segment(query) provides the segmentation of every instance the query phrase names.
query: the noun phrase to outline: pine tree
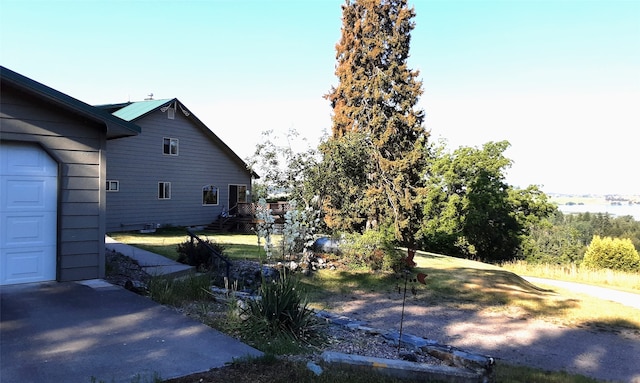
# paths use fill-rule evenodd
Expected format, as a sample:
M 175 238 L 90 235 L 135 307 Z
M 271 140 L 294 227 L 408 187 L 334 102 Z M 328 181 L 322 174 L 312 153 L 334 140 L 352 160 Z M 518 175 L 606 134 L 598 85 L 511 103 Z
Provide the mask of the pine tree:
M 397 240 L 411 248 L 414 243 L 414 236 L 420 224 L 421 206 L 419 201 L 425 190 L 423 186 L 423 173 L 426 165 L 428 132 L 423 127 L 424 111 L 415 108 L 422 91 L 422 82 L 418 80 L 419 72 L 409 69 L 407 63 L 415 10 L 407 6 L 406 0 L 347 0 L 343 7 L 342 37 L 336 46 L 337 57 L 336 75 L 340 83 L 325 96 L 331 103 L 333 110 L 332 140 L 336 142 L 348 140 L 352 137 L 365 143 L 357 149 L 366 150 L 368 163 L 362 167 L 368 170 L 358 190 L 350 189 L 351 194 L 341 196 L 352 200 L 362 200 L 360 204 L 351 202 L 350 206 L 360 206 L 361 226 L 368 217 L 382 223 L 394 224 Z M 324 145 L 325 160 L 336 160 L 337 153 L 329 148 L 337 146 Z M 353 216 L 355 212 L 341 212 L 334 209 L 329 214 L 342 214 Z

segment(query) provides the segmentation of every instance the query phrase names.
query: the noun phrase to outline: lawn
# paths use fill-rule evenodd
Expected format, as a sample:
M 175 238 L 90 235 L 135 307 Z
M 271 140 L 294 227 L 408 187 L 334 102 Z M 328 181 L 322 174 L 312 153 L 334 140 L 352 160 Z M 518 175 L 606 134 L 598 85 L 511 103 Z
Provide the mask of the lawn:
M 574 326 L 595 326 L 600 330 L 614 329 L 622 327 L 640 329 L 640 317 L 638 311 L 618 304 L 562 290 L 544 290 L 529 283 L 512 272 L 498 266 L 419 251 L 415 258 L 417 265 L 413 271 L 428 274 L 427 285 L 418 285 L 414 299 L 423 299 L 432 304 L 462 306 L 469 309 L 509 310 L 515 307 L 525 311 L 530 316 Z M 386 293 L 399 287 L 398 276 L 392 273 L 373 272 L 362 270 L 319 270 L 313 277 L 303 279 L 311 304 L 317 308 L 327 308 L 327 297 L 360 292 L 377 293 Z M 254 381 L 271 376 L 277 379 L 283 373 L 300 381 L 321 381 L 310 375 L 303 365 L 294 364 L 283 368 L 282 363 L 271 366 L 260 361 L 247 361 L 203 376 L 201 382 L 212 382 L 225 377 L 235 377 L 238 382 Z M 176 245 L 189 239 L 184 230 L 170 229 L 151 234 L 127 233 L 115 233 L 110 235 L 116 240 L 173 258 L 177 258 Z M 225 247 L 225 254 L 234 259 L 259 259 L 264 256 L 264 250 L 258 247 L 256 235 L 199 233 L 203 238 L 214 240 Z M 538 370 L 501 364 L 497 372 L 500 382 L 532 381 L 541 382 L 596 382 L 590 379 L 558 372 L 551 373 Z M 329 381 L 352 381 L 353 377 L 348 375 L 328 376 Z M 171 382 L 187 382 L 177 378 Z
M 110 233 L 107 235 L 120 242 L 162 255 L 173 260 L 177 260 L 178 256 L 177 245 L 186 241 L 191 240 L 185 229 L 179 228 L 170 228 L 166 229 L 161 229 L 154 233 L 124 232 Z M 224 254 L 231 259 L 259 259 L 265 256 L 265 252 L 262 246 L 258 246 L 258 237 L 254 234 L 217 233 L 203 232 L 194 232 L 203 240 L 212 240 L 224 246 Z M 274 243 L 279 244 L 281 236 L 275 236 Z
M 531 284 L 505 268 L 474 261 L 419 251 L 415 258 L 417 265 L 414 271 L 428 274 L 427 285 L 417 285 L 417 297 L 433 304 L 463 305 L 469 308 L 488 308 L 498 311 L 520 310 L 530 317 L 554 321 L 573 326 L 595 326 L 599 328 L 621 327 L 640 329 L 640 317 L 637 310 L 620 304 L 569 291 L 553 290 L 544 290 Z M 376 273 L 360 270 L 343 270 L 339 271 L 321 270 L 311 279 L 305 279 L 310 302 L 315 308 L 327 308 L 325 297 L 355 291 L 384 293 L 397 288 L 398 283 L 397 276 L 391 273 Z M 176 245 L 189 239 L 184 229 L 171 228 L 148 234 L 132 233 L 116 233 L 110 234 L 115 240 L 177 259 Z M 215 234 L 200 232 L 201 238 L 213 240 L 224 246 L 226 255 L 233 259 L 259 259 L 264 257 L 264 251 L 257 243 L 257 236 L 248 234 Z M 606 288 L 615 285 L 610 277 L 600 284 Z M 637 276 L 630 283 L 637 283 Z M 280 236 L 274 242 L 280 242 Z
M 413 299 L 426 305 L 448 305 L 476 310 L 491 310 L 495 312 L 504 312 L 517 311 L 528 317 L 541 319 L 572 326 L 588 326 L 603 329 L 629 328 L 640 329 L 640 317 L 637 309 L 578 293 L 554 288 L 545 290 L 528 282 L 516 274 L 497 266 L 469 260 L 422 252 L 418 252 L 414 259 L 417 263 L 414 274 L 421 272 L 428 275 L 426 285 L 414 284 L 417 291 Z M 311 279 L 303 279 L 308 286 L 309 298 L 316 308 L 327 309 L 326 297 L 342 294 L 375 293 L 386 294 L 398 288 L 398 277 L 392 274 L 363 271 L 337 271 L 321 270 Z

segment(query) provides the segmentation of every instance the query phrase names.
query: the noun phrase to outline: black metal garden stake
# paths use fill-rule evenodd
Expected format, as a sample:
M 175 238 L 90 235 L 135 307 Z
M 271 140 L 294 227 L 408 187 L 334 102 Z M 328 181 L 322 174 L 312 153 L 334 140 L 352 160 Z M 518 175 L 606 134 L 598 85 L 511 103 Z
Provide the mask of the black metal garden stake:
M 407 282 L 408 278 L 406 273 L 405 275 L 404 288 L 402 305 L 401 318 L 400 328 L 398 344 L 398 356 L 400 353 L 401 344 L 402 340 L 403 326 L 404 314 L 406 297 L 407 287 Z
M 402 342 L 403 326 L 405 306 L 407 289 L 408 275 L 409 271 L 405 271 L 404 280 L 404 286 L 401 316 L 400 329 L 398 343 L 398 355 L 400 355 L 400 350 Z M 414 261 L 415 251 L 414 249 L 408 249 L 408 254 L 405 262 L 409 268 L 413 268 L 417 265 Z M 412 279 L 412 282 L 419 282 L 426 285 L 425 279 L 427 275 L 422 273 L 418 273 L 416 279 Z

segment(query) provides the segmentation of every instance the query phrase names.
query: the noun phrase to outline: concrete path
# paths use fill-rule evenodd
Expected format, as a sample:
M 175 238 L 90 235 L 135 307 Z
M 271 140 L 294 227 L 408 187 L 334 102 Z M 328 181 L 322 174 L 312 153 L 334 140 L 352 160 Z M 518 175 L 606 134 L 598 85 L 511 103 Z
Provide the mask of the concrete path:
M 558 287 L 569 290 L 593 296 L 602 299 L 617 302 L 640 310 L 640 294 L 631 293 L 613 289 L 578 283 L 554 280 L 534 277 L 523 276 L 522 278 L 533 284 L 541 284 Z
M 118 252 L 132 259 L 136 260 L 146 273 L 153 276 L 163 275 L 175 277 L 187 274 L 193 272 L 193 267 L 172 260 L 160 255 L 135 247 L 121 243 L 106 235 L 105 240 L 105 245 L 107 249 Z
M 100 280 L 93 280 L 81 283 L 61 283 L 53 282 L 7 286 L 0 287 L 0 382 L 43 382 L 88 383 L 92 381 L 113 383 L 139 381 L 151 381 L 154 374 L 166 379 L 184 376 L 222 366 L 238 358 L 262 355 L 258 351 L 234 339 L 151 300 Z

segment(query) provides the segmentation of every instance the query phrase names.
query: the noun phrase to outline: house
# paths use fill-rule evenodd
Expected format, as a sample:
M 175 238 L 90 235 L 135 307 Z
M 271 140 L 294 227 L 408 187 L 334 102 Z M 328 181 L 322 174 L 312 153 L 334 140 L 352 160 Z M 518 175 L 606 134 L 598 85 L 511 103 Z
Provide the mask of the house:
M 239 205 L 250 202 L 251 179 L 255 176 L 244 161 L 235 154 L 228 146 L 177 99 L 173 98 L 97 106 L 117 117 L 140 126 L 142 130 L 141 134 L 124 140 L 114 140 L 107 143 L 107 166 L 106 193 L 107 202 L 106 225 L 107 231 L 151 230 L 164 226 L 202 226 L 210 224 L 222 216 L 235 215 Z
M 0 285 L 56 280 L 65 281 L 102 278 L 105 272 L 106 192 L 106 144 L 140 134 L 140 128 L 133 123 L 121 119 L 8 69 L 0 66 Z

